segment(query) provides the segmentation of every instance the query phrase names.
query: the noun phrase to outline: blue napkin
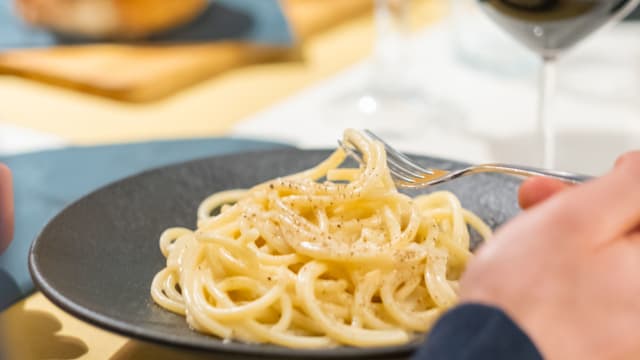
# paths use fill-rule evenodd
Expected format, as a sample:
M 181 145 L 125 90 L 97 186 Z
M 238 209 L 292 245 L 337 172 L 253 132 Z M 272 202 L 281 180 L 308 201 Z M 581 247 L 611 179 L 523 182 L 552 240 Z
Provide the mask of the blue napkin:
M 166 141 L 91 147 L 72 147 L 59 150 L 39 152 L 0 158 L 0 162 L 7 164 L 11 168 L 14 178 L 15 208 L 15 237 L 7 252 L 0 256 L 0 310 L 33 291 L 33 285 L 29 274 L 27 261 L 30 244 L 50 218 L 71 202 L 100 187 L 114 181 L 150 168 L 197 158 L 243 151 L 261 150 L 287 146 L 282 144 L 249 140 L 226 138 Z
M 282 9 L 277 0 L 213 0 L 204 13 L 190 23 L 180 28 L 157 35 L 144 41 L 147 43 L 170 43 L 203 42 L 226 40 L 239 40 L 260 43 L 267 45 L 287 46 L 293 44 L 293 37 Z M 93 43 L 94 40 L 65 36 L 29 26 L 14 12 L 13 0 L 0 0 L 0 51 L 15 48 L 46 47 L 58 45 L 71 45 Z

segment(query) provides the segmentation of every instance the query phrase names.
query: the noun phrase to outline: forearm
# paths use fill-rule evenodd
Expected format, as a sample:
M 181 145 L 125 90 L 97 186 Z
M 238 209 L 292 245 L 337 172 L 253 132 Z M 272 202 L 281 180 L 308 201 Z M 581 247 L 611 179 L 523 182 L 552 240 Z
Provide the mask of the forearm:
M 452 360 L 514 360 L 539 360 L 543 358 L 527 335 L 502 311 L 493 307 L 477 304 L 464 304 L 456 307 L 444 315 L 435 325 L 431 331 L 425 343 L 414 356 L 413 360 L 437 360 L 441 359 Z

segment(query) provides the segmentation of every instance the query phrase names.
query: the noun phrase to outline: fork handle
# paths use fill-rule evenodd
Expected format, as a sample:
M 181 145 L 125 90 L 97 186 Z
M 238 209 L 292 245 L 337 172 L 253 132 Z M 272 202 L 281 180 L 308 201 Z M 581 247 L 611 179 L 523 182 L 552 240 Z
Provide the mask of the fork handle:
M 472 172 L 494 172 L 505 173 L 518 176 L 527 177 L 538 176 L 552 178 L 566 182 L 577 184 L 587 181 L 592 177 L 568 172 L 544 169 L 526 166 L 501 164 L 497 163 L 493 163 L 489 164 L 478 165 Z

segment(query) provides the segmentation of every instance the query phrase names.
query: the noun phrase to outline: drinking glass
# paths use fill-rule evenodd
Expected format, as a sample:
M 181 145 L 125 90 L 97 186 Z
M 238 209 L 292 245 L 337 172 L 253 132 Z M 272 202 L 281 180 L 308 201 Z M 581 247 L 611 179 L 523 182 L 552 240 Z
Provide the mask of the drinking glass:
M 624 17 L 636 7 L 640 0 L 477 0 L 487 15 L 496 23 L 521 43 L 541 56 L 543 62 L 540 78 L 537 123 L 537 130 L 543 145 L 543 166 L 549 168 L 554 167 L 555 143 L 553 122 L 551 118 L 550 106 L 554 96 L 555 84 L 555 62 L 559 56 L 597 30 Z
M 425 127 L 436 123 L 451 125 L 462 121 L 463 113 L 454 103 L 436 96 L 425 89 L 425 81 L 416 74 L 414 64 L 416 60 L 411 50 L 412 42 L 409 33 L 409 18 L 412 0 L 375 0 L 375 39 L 373 56 L 365 79 L 353 89 L 337 95 L 329 105 L 332 119 L 343 125 L 368 128 L 386 138 L 394 140 L 418 140 L 426 132 Z

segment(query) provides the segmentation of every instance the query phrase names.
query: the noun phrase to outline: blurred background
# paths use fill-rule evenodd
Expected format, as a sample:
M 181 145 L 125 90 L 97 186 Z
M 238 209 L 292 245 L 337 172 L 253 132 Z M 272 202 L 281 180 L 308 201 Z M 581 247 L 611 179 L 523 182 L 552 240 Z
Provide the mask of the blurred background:
M 0 310 L 14 304 L 0 315 L 1 324 L 12 324 L 11 340 L 21 358 L 100 358 L 95 354 L 111 354 L 118 359 L 157 356 L 156 350 L 86 326 L 52 306 L 39 293 L 20 300 L 34 292 L 25 261 L 30 242 L 48 219 L 69 202 L 107 182 L 155 166 L 202 156 L 287 145 L 303 148 L 333 148 L 345 127 L 369 128 L 404 151 L 471 162 L 507 162 L 540 166 L 545 151 L 552 151 L 553 168 L 595 175 L 605 172 L 620 153 L 640 147 L 640 11 L 630 12 L 638 1 L 563 1 L 568 6 L 548 17 L 559 26 L 548 28 L 536 0 L 0 0 L 0 160 L 13 168 L 16 188 L 16 238 L 8 252 L 0 256 Z M 545 90 L 555 89 L 539 107 L 541 57 L 558 65 Z M 43 345 L 35 346 L 25 340 L 43 321 L 48 323 Z M 91 334 L 78 343 L 53 334 L 62 328 L 65 335 Z
M 534 163 L 538 144 L 530 133 L 535 125 L 538 58 L 482 13 L 476 0 L 380 0 L 376 18 L 371 0 L 337 1 L 292 0 L 274 1 L 161 1 L 127 1 L 35 0 L 2 0 L 0 35 L 0 153 L 7 154 L 51 146 L 117 143 L 155 139 L 230 136 L 257 137 L 282 141 L 304 147 L 332 147 L 343 128 L 350 126 L 376 128 L 401 148 L 417 152 L 474 162 L 495 161 Z M 625 22 L 613 24 L 579 44 L 559 60 L 557 91 L 553 112 L 557 133 L 557 168 L 594 174 L 604 171 L 616 155 L 638 144 L 638 98 L 640 90 L 640 48 L 638 24 L 631 15 Z M 144 11 L 144 7 L 167 9 Z

